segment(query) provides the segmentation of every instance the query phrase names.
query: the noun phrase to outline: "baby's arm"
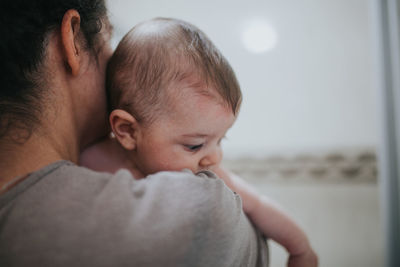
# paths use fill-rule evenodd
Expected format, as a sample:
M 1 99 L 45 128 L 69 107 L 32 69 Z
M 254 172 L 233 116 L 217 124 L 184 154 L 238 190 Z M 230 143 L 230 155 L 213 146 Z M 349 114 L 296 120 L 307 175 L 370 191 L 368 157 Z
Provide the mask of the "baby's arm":
M 281 245 L 287 250 L 290 255 L 289 257 L 288 266 L 293 267 L 298 267 L 302 266 L 312 267 L 318 265 L 318 260 L 316 255 L 312 249 L 305 234 L 294 221 L 280 210 L 277 206 L 273 205 L 272 201 L 263 196 L 259 195 L 251 186 L 238 176 L 220 167 L 214 171 L 223 179 L 226 185 L 241 196 L 243 203 L 243 209 L 250 219 L 261 231 L 261 232 Z

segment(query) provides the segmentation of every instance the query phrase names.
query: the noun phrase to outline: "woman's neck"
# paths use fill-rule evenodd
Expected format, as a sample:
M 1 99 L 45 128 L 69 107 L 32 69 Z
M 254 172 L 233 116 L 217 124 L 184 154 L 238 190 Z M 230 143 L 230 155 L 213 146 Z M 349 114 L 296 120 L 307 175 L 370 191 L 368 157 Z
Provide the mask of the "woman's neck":
M 72 140 L 68 144 L 67 140 L 62 140 L 60 136 L 57 138 L 53 138 L 48 135 L 31 134 L 30 138 L 22 142 L 18 142 L 6 138 L 0 141 L 0 187 L 5 184 L 8 183 L 16 177 L 25 175 L 38 170 L 54 162 L 61 160 L 69 160 L 76 163 L 79 156 L 77 143 Z M 66 149 L 59 149 L 61 148 L 68 148 Z

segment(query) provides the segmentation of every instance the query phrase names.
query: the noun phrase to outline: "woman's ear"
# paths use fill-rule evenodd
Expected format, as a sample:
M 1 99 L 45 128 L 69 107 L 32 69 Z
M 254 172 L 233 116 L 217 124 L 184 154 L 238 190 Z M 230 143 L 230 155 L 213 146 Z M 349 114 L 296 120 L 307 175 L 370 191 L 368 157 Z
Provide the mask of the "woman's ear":
M 140 125 L 137 121 L 132 115 L 125 111 L 120 109 L 116 109 L 111 112 L 109 119 L 112 130 L 115 136 L 118 141 L 124 148 L 128 150 L 132 150 L 136 149 L 138 133 L 140 129 Z
M 62 47 L 63 47 L 68 67 L 70 68 L 71 72 L 74 76 L 78 74 L 80 69 L 80 57 L 82 52 L 81 50 L 82 48 L 79 41 L 80 29 L 80 16 L 78 12 L 74 9 L 70 9 L 64 14 L 61 25 L 61 33 Z

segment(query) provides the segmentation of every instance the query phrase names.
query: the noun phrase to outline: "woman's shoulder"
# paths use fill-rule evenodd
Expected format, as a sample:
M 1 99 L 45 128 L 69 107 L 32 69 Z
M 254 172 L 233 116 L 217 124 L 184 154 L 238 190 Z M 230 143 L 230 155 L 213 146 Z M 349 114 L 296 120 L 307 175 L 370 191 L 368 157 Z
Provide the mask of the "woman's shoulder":
M 69 163 L 63 163 L 40 174 L 42 177 L 23 190 L 12 200 L 13 204 L 0 207 L 0 218 L 5 222 L 0 229 L 2 236 L 0 247 L 17 248 L 22 251 L 3 251 L 4 255 L 23 255 L 23 251 L 30 251 L 28 258 L 18 257 L 20 261 L 45 263 L 60 254 L 66 255 L 64 265 L 73 264 L 73 259 L 80 258 L 85 265 L 100 265 L 107 261 L 122 266 L 133 264 L 148 266 L 189 266 L 195 263 L 204 262 L 203 266 L 233 266 L 231 261 L 240 260 L 255 262 L 258 254 L 256 233 L 242 212 L 240 198 L 226 187 L 222 180 L 207 172 L 196 175 L 189 172 L 161 172 L 140 180 L 135 180 L 127 170 L 120 170 L 116 174 L 100 173 Z M 24 229 L 24 236 L 14 235 L 20 229 Z M 59 244 L 54 247 L 54 240 Z
M 47 175 L 45 183 L 52 187 L 59 192 L 60 187 L 65 194 L 81 194 L 93 197 L 100 201 L 102 198 L 115 199 L 131 202 L 135 205 L 141 204 L 148 201 L 154 202 L 159 201 L 166 201 L 164 204 L 171 207 L 194 204 L 199 208 L 207 202 L 206 208 L 220 208 L 220 204 L 236 208 L 241 209 L 241 201 L 239 196 L 233 192 L 213 173 L 208 171 L 204 171 L 194 174 L 188 170 L 177 172 L 165 171 L 150 175 L 143 179 L 135 179 L 128 170 L 122 169 L 113 174 L 105 172 L 99 172 L 91 170 L 87 168 L 67 163 Z
M 69 215 L 73 221 L 75 213 L 101 216 L 110 211 L 117 211 L 121 213 L 113 218 L 123 217 L 122 214 L 134 213 L 132 215 L 144 220 L 149 219 L 141 214 L 144 210 L 151 211 L 153 217 L 158 217 L 164 220 L 178 221 L 178 218 L 170 214 L 185 213 L 186 221 L 195 219 L 206 214 L 215 214 L 215 220 L 236 217 L 241 213 L 241 201 L 239 196 L 226 187 L 223 181 L 210 172 L 204 171 L 195 175 L 189 171 L 173 172 L 160 172 L 139 180 L 135 179 L 128 170 L 121 169 L 114 174 L 94 171 L 87 168 L 78 166 L 68 161 L 59 161 L 33 173 L 4 196 L 2 196 L 4 202 L 13 202 L 14 206 L 29 210 L 26 206 L 36 204 L 35 208 L 43 210 L 53 214 L 60 210 L 66 211 L 61 215 L 67 220 Z M 96 208 L 102 208 L 102 212 L 96 215 Z

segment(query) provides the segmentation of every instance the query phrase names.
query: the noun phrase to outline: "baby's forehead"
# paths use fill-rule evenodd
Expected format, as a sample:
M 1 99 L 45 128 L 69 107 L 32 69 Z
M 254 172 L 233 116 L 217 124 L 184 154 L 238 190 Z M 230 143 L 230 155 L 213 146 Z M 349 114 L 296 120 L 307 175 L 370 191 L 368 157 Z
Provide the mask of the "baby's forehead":
M 167 127 L 175 127 L 176 133 L 183 132 L 206 132 L 210 134 L 220 134 L 221 132 L 225 132 L 230 128 L 236 117 L 229 105 L 226 104 L 218 94 L 211 94 L 206 91 L 202 92 L 193 88 L 186 87 L 182 90 L 179 90 L 179 92 L 171 95 L 171 100 L 158 118 L 158 121 Z
M 170 103 L 175 106 L 181 104 L 190 105 L 194 108 L 198 109 L 199 108 L 201 109 L 205 104 L 210 105 L 224 105 L 228 107 L 228 105 L 219 94 L 217 89 L 212 85 L 206 82 L 199 79 L 193 78 L 189 78 L 184 80 L 172 82 L 167 89 L 168 93 L 166 95 Z

